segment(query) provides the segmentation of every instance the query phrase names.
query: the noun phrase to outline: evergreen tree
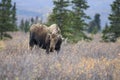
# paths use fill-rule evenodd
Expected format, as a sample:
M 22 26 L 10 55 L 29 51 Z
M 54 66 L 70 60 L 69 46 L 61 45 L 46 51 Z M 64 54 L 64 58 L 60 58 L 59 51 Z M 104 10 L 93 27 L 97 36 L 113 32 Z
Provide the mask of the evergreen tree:
M 69 39 L 74 37 L 72 36 L 75 31 L 73 29 L 73 18 L 74 20 L 73 12 L 72 11 L 68 11 L 66 17 L 64 25 L 64 31 L 63 29 L 64 33 L 63 36 L 68 38 Z
M 108 32 L 103 33 L 103 37 L 105 34 L 107 36 L 107 40 L 115 42 L 113 41 L 116 41 L 117 38 L 120 37 L 120 0 L 115 0 L 112 4 L 111 6 L 112 10 L 111 14 L 109 16 L 110 23 L 110 27 L 109 29 L 108 27 L 106 31 Z M 105 41 L 104 37 L 103 38 Z M 112 39 L 111 37 L 112 35 Z
M 16 3 L 14 3 L 12 10 L 12 23 L 15 29 L 16 30 L 17 30 L 17 26 L 16 19 L 17 21 L 16 14 Z
M 29 31 L 30 25 L 30 21 L 26 19 L 27 20 L 22 19 L 20 23 L 20 27 L 19 25 L 20 30 L 26 33 Z
M 5 33 L 5 32 L 9 31 L 13 31 L 14 29 L 14 27 L 12 21 L 12 7 L 11 0 L 1 0 L 0 5 L 0 36 L 2 40 L 3 38 L 3 37 Z
M 68 39 L 69 40 L 73 42 L 76 42 L 83 38 L 85 39 L 87 38 L 88 40 L 88 38 L 84 33 L 83 31 L 85 27 L 87 24 L 85 23 L 85 19 L 89 19 L 89 17 L 84 13 L 84 9 L 85 10 L 90 6 L 88 6 L 86 1 L 84 0 L 54 0 L 54 2 L 53 0 L 54 6 L 52 14 L 49 15 L 48 19 L 48 23 L 49 25 L 54 23 L 58 24 L 59 28 L 60 27 L 62 35 L 64 36 L 62 37 L 67 37 Z M 72 5 L 73 5 L 73 6 L 71 10 L 69 7 L 71 7 L 72 6 Z M 70 1 L 72 2 L 70 3 Z M 71 3 L 72 3 L 72 4 L 71 6 Z
M 103 33 L 105 33 L 109 32 L 109 28 L 110 28 L 106 22 L 105 26 L 105 30 L 104 28 Z
M 26 20 L 24 26 L 24 31 L 25 33 L 29 31 L 30 25 L 29 27 L 29 22 L 30 21 Z
M 101 22 L 100 18 L 100 14 L 98 13 L 96 14 L 95 15 L 94 20 L 96 24 L 98 31 L 97 29 L 98 32 L 101 31 L 101 26 L 100 22 Z
M 110 41 L 115 42 L 116 41 L 115 34 L 110 32 L 110 25 L 109 27 L 107 23 L 106 22 L 105 29 L 101 32 L 103 33 L 102 37 L 103 41 L 108 42 L 112 42 Z
M 35 21 L 33 17 L 32 17 L 30 22 L 31 24 L 32 25 Z
M 96 15 L 95 13 L 94 20 L 91 21 L 88 26 L 90 26 L 88 28 L 88 32 L 91 33 L 96 34 L 96 33 L 101 31 L 100 18 L 100 14 L 97 13 Z
M 67 14 L 68 10 L 67 8 L 69 5 L 69 1 L 67 0 L 54 0 L 53 2 L 54 6 L 52 14 L 49 16 L 49 22 L 48 20 L 49 24 L 53 24 L 54 23 L 58 24 L 59 28 L 60 26 L 61 32 L 63 35 L 64 37 L 64 31 L 65 33 L 64 29 L 67 22 L 66 23 L 67 18 Z
M 2 3 L 0 1 L 0 39 L 4 38 L 3 37 L 3 31 L 2 28 L 3 30 L 2 18 Z
M 22 19 L 20 23 L 20 26 L 19 27 L 21 31 L 24 31 L 25 26 L 24 19 Z
M 105 28 L 102 32 L 103 34 L 102 38 L 105 39 L 103 38 L 107 39 L 105 37 L 106 35 L 104 34 L 108 33 L 110 28 L 106 22 Z
M 73 7 L 72 8 L 74 15 L 73 22 L 73 26 L 75 33 L 74 31 L 74 35 L 78 35 L 79 38 L 84 38 L 85 40 L 86 36 L 83 32 L 83 30 L 84 30 L 86 25 L 87 25 L 85 21 L 85 19 L 89 19 L 89 16 L 86 15 L 84 11 L 88 8 L 90 7 L 87 5 L 87 1 L 85 0 L 72 0 Z

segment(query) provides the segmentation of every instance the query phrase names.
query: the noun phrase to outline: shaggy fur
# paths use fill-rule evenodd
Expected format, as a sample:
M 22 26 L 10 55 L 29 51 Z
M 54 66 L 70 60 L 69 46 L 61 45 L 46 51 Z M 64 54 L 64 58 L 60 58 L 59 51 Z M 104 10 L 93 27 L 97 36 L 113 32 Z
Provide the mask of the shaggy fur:
M 48 27 L 48 29 L 50 32 L 50 33 L 58 35 L 57 36 L 57 43 L 53 44 L 55 45 L 55 49 L 58 53 L 60 50 L 62 42 L 62 38 L 61 31 L 58 25 L 56 24 L 52 24 L 52 25 Z
M 29 44 L 31 48 L 32 49 L 34 45 L 38 45 L 40 47 L 47 50 L 46 51 L 48 54 L 49 52 L 49 44 L 50 46 L 49 34 L 46 26 L 43 25 L 33 24 L 30 29 L 30 40 Z
M 56 24 L 52 24 L 52 25 L 48 27 L 49 31 L 54 34 L 61 34 L 61 31 L 58 25 Z
M 50 30 L 47 26 L 40 24 L 33 24 L 30 29 L 30 39 L 29 44 L 31 48 L 32 49 L 34 45 L 38 45 L 40 47 L 47 50 L 45 51 L 48 53 L 50 52 L 48 51 L 53 52 L 55 49 L 58 53 L 59 52 L 62 41 L 62 38 L 56 33 L 52 33 L 52 30 L 55 31 L 57 30 L 51 29 L 51 32 Z

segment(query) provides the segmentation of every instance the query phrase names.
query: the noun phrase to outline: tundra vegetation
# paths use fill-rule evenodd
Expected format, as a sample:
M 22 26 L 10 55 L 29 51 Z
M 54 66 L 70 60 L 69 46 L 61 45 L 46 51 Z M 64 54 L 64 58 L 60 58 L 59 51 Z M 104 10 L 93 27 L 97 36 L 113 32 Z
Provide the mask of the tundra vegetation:
M 31 52 L 29 49 L 29 30 L 31 25 L 38 22 L 38 15 L 35 19 L 33 16 L 30 20 L 23 19 L 20 21 L 20 25 L 17 25 L 16 20 L 17 20 L 16 13 L 16 8 L 17 4 L 15 3 L 12 4 L 12 0 L 1 0 L 0 3 L 0 80 L 119 80 L 120 78 L 120 39 L 119 41 L 120 33 L 120 4 L 119 6 L 120 0 L 115 0 L 111 5 L 111 13 L 108 18 L 110 20 L 110 24 L 105 23 L 107 24 L 102 32 L 101 27 L 99 16 L 100 17 L 99 13 L 95 14 L 95 19 L 89 23 L 93 22 L 96 24 L 92 26 L 86 23 L 87 18 L 88 20 L 91 17 L 86 15 L 85 10 L 86 10 L 90 7 L 86 0 L 53 0 L 53 5 L 54 5 L 52 13 L 48 16 L 47 22 L 45 23 L 44 24 L 42 20 L 39 22 L 48 26 L 55 23 L 58 24 L 59 27 L 61 31 L 62 36 L 66 39 L 67 38 L 69 43 L 67 43 L 63 41 L 59 54 L 56 53 L 58 52 L 50 52 L 50 54 L 46 54 L 45 51 L 37 46 L 35 46 Z M 91 29 L 90 33 L 87 33 L 88 30 Z M 13 38 L 9 39 L 5 37 Z M 88 40 L 92 40 L 90 41 L 88 43 Z M 92 38 L 91 36 L 92 33 Z
M 120 78 L 120 42 L 116 41 L 118 42 L 112 43 L 100 42 L 100 36 L 102 35 L 98 34 L 94 35 L 94 39 L 90 42 L 82 41 L 77 42 L 79 43 L 73 44 L 67 43 L 66 45 L 63 41 L 63 43 L 60 51 L 58 55 L 57 52 L 50 52 L 50 54 L 46 54 L 45 50 L 38 47 L 36 46 L 31 52 L 28 48 L 29 39 L 29 35 L 28 33 L 26 34 L 22 32 L 12 32 L 14 33 L 9 33 L 12 35 L 13 39 L 4 41 L 4 43 L 2 42 L 0 42 L 0 44 L 4 44 L 1 46 L 3 46 L 1 50 L 0 48 L 0 79 L 3 80 L 47 80 L 45 79 L 52 80 L 119 80 Z

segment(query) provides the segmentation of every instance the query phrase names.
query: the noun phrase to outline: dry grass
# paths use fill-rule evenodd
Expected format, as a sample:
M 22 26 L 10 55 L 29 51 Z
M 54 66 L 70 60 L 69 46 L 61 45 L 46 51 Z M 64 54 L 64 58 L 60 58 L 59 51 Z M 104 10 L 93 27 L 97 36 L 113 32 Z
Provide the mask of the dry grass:
M 11 33 L 12 34 L 14 38 L 11 40 L 6 41 L 4 42 L 6 46 L 1 52 L 0 50 L 0 80 L 119 80 L 120 78 L 120 53 L 120 44 L 119 42 L 113 43 L 107 43 L 99 42 L 100 38 L 100 35 L 98 35 L 94 36 L 94 40 L 90 42 L 86 42 L 82 41 L 77 43 L 78 44 L 64 44 L 63 42 L 62 47 L 60 52 L 58 55 L 56 52 L 48 54 L 45 53 L 45 50 L 43 50 L 37 47 L 32 50 L 31 52 L 28 48 L 28 42 L 29 38 L 28 34 L 23 33 L 19 32 Z
M 0 41 L 0 50 L 4 48 L 5 48 L 5 46 L 4 41 Z

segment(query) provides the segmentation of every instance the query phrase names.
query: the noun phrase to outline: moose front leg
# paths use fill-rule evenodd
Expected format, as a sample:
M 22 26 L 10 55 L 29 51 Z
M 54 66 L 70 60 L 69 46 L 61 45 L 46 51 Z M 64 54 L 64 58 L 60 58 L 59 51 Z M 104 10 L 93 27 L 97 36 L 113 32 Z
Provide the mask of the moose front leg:
M 49 54 L 49 46 L 46 46 L 46 53 Z

